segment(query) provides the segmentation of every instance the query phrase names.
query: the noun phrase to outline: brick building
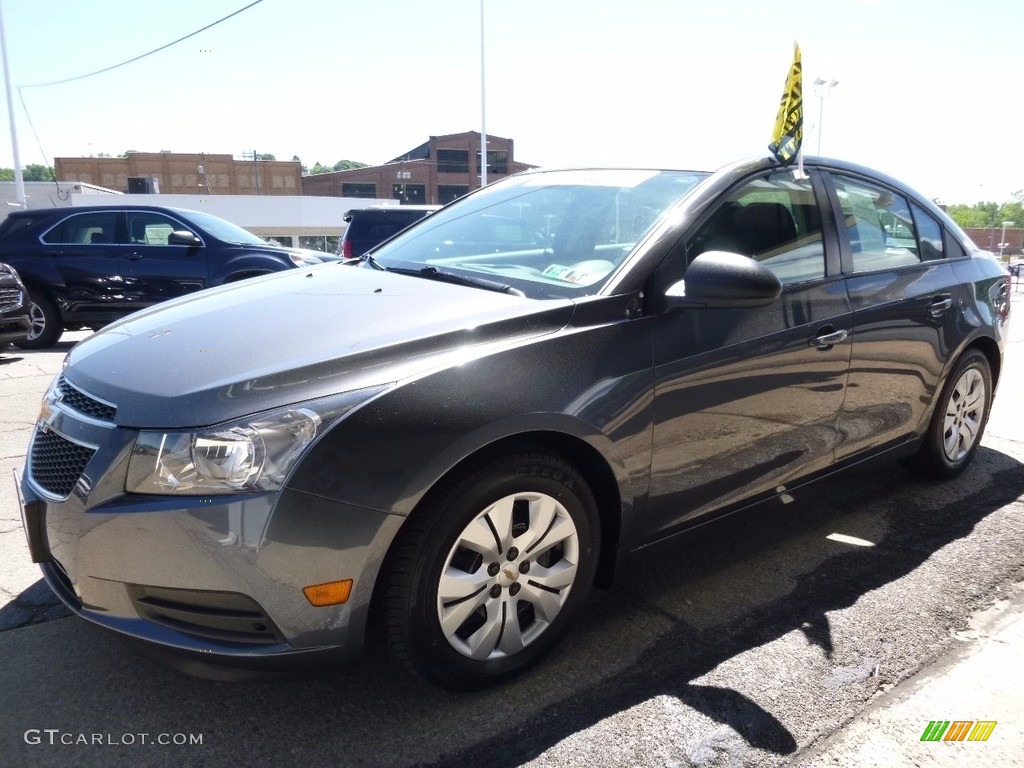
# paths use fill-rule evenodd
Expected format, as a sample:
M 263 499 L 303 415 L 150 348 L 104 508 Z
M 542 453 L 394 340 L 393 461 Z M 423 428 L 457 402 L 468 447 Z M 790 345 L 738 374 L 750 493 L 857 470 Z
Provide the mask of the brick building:
M 430 137 L 428 141 L 383 165 L 305 176 L 302 185 L 304 195 L 397 199 L 406 204 L 445 204 L 480 186 L 480 132 L 470 132 Z M 534 167 L 514 160 L 513 140 L 488 135 L 488 182 L 494 181 L 507 175 Z
M 55 159 L 55 173 L 58 180 L 91 184 L 123 192 L 158 191 L 165 194 L 283 195 L 300 195 L 302 191 L 301 163 L 294 161 L 274 161 L 239 159 L 227 154 L 149 152 L 128 152 L 125 158 L 76 157 Z M 128 179 L 153 179 L 157 179 L 157 189 L 134 188 L 137 183 L 130 183 Z
M 1003 250 L 1004 255 L 1017 256 L 1024 254 L 1024 228 L 1016 227 L 1009 227 L 1004 230 L 1000 228 L 968 228 L 964 230 L 978 247 L 999 254 L 1001 238 L 1005 231 L 1005 240 L 1001 240 L 1005 244 Z

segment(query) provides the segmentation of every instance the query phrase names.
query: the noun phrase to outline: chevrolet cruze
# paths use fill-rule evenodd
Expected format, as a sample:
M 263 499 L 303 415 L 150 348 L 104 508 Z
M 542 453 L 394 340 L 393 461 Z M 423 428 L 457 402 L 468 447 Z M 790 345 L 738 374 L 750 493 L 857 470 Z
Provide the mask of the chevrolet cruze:
M 967 467 L 978 448 L 1000 373 L 1009 306 L 1007 272 L 928 200 L 890 178 L 855 165 L 811 158 L 803 174 L 766 159 L 736 164 L 714 173 L 646 170 L 531 171 L 491 185 L 442 209 L 356 262 L 318 265 L 206 290 L 131 315 L 76 345 L 45 396 L 21 483 L 29 548 L 52 588 L 73 611 L 192 672 L 228 676 L 353 655 L 372 637 L 412 671 L 446 688 L 473 688 L 508 678 L 534 662 L 568 629 L 595 584 L 605 586 L 631 554 L 718 517 L 775 499 L 829 473 L 884 454 L 931 478 L 949 478 Z

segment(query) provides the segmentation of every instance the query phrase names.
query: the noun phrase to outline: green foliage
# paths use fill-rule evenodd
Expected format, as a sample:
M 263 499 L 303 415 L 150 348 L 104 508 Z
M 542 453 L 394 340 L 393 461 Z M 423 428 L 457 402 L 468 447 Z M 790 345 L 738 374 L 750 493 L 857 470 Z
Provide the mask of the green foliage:
M 335 171 L 345 170 L 368 167 L 368 164 L 356 161 L 346 160 L 339 160 L 331 169 Z
M 998 204 L 994 202 L 980 202 L 973 205 L 959 204 L 949 205 L 946 210 L 948 215 L 960 226 L 964 228 L 1001 228 L 1004 221 L 1013 221 L 1013 227 L 1024 227 L 1024 195 L 1017 193 L 1014 201 Z
M 257 155 L 257 159 L 264 161 L 276 161 L 275 155 L 271 153 L 261 153 Z
M 23 181 L 52 181 L 54 178 L 53 168 L 40 164 L 29 164 L 22 169 Z M 3 168 L 0 171 L 0 181 L 14 181 L 14 173 L 13 169 Z
M 340 160 L 332 166 L 322 165 L 317 161 L 309 171 L 309 174 L 316 174 L 329 173 L 337 171 L 369 167 L 368 164 L 356 161 L 346 160 Z

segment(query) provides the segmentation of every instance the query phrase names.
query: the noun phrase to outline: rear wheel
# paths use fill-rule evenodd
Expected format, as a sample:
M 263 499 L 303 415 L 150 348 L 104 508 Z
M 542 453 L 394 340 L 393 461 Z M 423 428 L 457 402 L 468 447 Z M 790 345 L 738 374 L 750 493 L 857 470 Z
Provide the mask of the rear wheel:
M 478 689 L 514 675 L 535 661 L 557 641 L 587 597 L 595 575 L 599 535 L 593 494 L 579 473 L 559 457 L 547 454 L 515 454 L 491 461 L 436 489 L 413 514 L 393 551 L 385 574 L 382 617 L 386 639 L 394 655 L 416 674 L 450 689 Z
M 965 469 L 978 449 L 989 414 L 993 394 L 990 364 L 984 354 L 977 349 L 966 352 L 958 362 L 944 388 L 932 418 L 927 435 L 918 452 L 906 462 L 908 468 L 923 476 L 935 478 L 951 478 Z
M 27 339 L 16 342 L 16 346 L 25 349 L 36 349 L 47 348 L 54 345 L 60 338 L 64 330 L 61 318 L 56 306 L 51 298 L 44 294 L 31 291 L 29 295 L 29 304 L 30 332 Z

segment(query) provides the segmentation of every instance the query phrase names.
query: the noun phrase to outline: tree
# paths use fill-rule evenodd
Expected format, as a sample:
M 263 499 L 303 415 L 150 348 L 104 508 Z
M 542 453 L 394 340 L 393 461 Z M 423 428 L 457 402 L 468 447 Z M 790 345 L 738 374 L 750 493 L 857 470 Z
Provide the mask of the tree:
M 276 161 L 275 155 L 271 153 L 262 153 L 257 155 L 257 159 L 263 161 Z
M 25 181 L 51 181 L 55 179 L 54 173 L 52 167 L 39 164 L 29 164 L 23 168 L 23 177 Z
M 356 161 L 346 160 L 340 160 L 336 163 L 335 163 L 332 169 L 334 171 L 346 170 L 360 168 L 369 167 L 368 164 Z
M 8 181 L 6 182 L 14 181 L 14 173 L 13 169 L 5 168 L 0 168 L 0 181 Z
M 1014 227 L 1024 227 L 1024 201 L 1017 199 L 1011 202 L 1000 204 L 993 202 L 980 202 L 973 205 L 959 204 L 949 205 L 946 210 L 947 214 L 962 228 L 971 228 L 990 229 L 1001 228 L 1003 221 L 1012 221 Z

